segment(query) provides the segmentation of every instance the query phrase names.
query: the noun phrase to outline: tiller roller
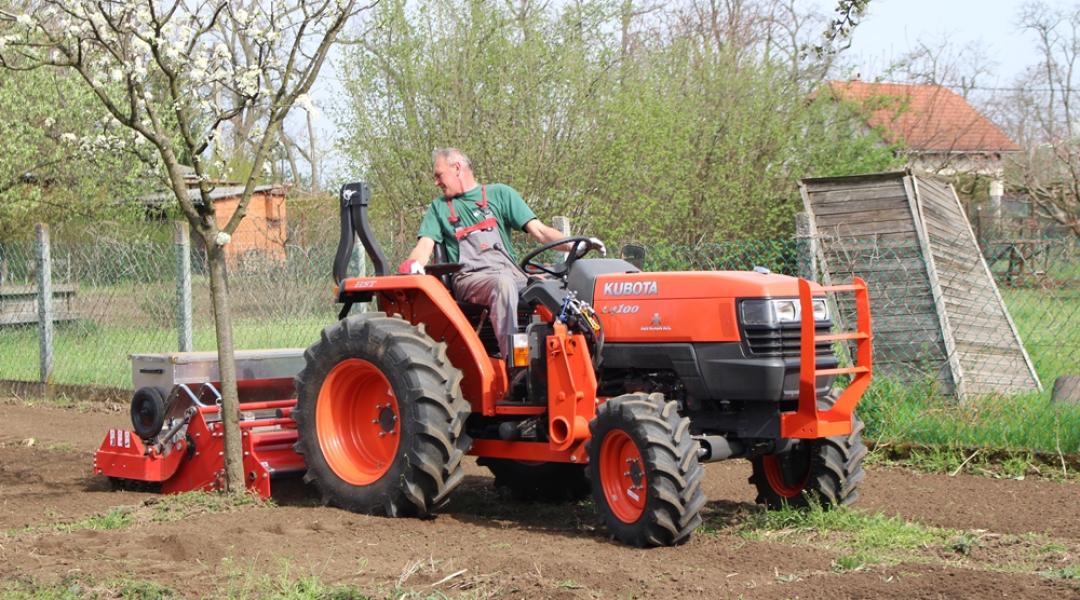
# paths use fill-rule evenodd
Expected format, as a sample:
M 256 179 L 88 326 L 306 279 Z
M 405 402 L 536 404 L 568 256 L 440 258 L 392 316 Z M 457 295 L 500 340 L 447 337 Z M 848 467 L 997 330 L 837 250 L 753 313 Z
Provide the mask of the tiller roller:
M 210 352 L 131 355 L 136 390 L 131 403 L 132 430 L 110 429 L 95 456 L 93 473 L 108 476 L 116 488 L 171 493 L 199 490 L 219 490 L 224 488 L 224 429 L 221 417 L 217 354 Z M 270 496 L 271 478 L 302 473 L 305 469 L 304 459 L 293 450 L 298 433 L 291 414 L 296 403 L 293 378 L 303 365 L 302 349 L 238 351 L 236 355 L 244 469 L 247 488 L 265 498 Z

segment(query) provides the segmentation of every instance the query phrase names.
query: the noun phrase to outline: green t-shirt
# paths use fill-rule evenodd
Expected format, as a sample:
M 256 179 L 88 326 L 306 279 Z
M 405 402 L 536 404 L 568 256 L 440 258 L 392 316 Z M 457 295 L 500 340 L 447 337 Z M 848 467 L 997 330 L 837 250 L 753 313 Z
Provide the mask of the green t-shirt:
M 453 199 L 455 213 L 460 218 L 456 226 L 449 223 L 449 208 L 446 199 L 441 196 L 432 201 L 420 225 L 418 237 L 426 237 L 445 245 L 448 262 L 459 262 L 459 245 L 454 233 L 456 227 L 466 227 L 477 224 L 485 218 L 479 206 L 482 196 L 480 185 Z M 499 223 L 499 229 L 506 251 L 515 262 L 517 261 L 511 242 L 510 234 L 513 229 L 523 230 L 525 225 L 536 217 L 517 191 L 505 184 L 492 184 L 485 187 L 489 209 Z

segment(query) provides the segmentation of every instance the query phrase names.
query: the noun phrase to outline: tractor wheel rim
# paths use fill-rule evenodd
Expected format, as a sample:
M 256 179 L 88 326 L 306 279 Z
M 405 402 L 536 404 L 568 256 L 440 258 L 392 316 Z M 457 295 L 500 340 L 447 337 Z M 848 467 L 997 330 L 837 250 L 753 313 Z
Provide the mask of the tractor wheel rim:
M 762 459 L 762 466 L 767 481 L 771 489 L 778 495 L 784 498 L 794 498 L 801 495 L 809 479 L 810 467 L 808 456 L 806 461 L 799 460 L 800 463 L 805 462 L 805 466 L 794 468 L 790 461 L 781 461 L 777 455 L 764 455 Z M 791 452 L 801 452 L 797 448 Z
M 387 472 L 394 461 L 400 442 L 400 414 L 396 397 L 388 380 L 378 367 L 363 359 L 346 359 L 335 366 L 326 377 L 320 389 L 316 409 L 316 426 L 320 448 L 329 468 L 345 482 L 354 485 L 365 485 L 375 482 Z
M 642 455 L 631 437 L 623 430 L 612 430 L 604 437 L 600 450 L 600 473 L 601 485 L 607 503 L 615 517 L 625 523 L 634 523 L 639 519 L 644 511 L 647 498 L 647 482 Z

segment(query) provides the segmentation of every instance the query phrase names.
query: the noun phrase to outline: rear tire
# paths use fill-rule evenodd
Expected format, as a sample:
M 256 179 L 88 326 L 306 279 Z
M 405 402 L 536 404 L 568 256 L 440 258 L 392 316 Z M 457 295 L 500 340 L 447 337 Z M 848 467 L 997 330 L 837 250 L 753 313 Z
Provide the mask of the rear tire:
M 662 394 L 634 393 L 613 398 L 600 405 L 597 415 L 590 425 L 592 436 L 588 443 L 588 472 L 598 513 L 614 537 L 624 543 L 640 547 L 676 545 L 685 542 L 701 522 L 700 512 L 706 502 L 701 486 L 704 471 L 697 458 L 698 446 L 691 437 L 689 420 L 678 415 L 676 401 L 665 402 Z
M 494 487 L 508 491 L 514 500 L 530 502 L 536 501 L 553 503 L 566 502 L 574 502 L 588 497 L 591 491 L 591 487 L 585 473 L 585 466 L 567 463 L 527 463 L 507 459 L 479 458 L 478 465 L 487 467 L 495 477 Z
M 862 440 L 863 422 L 854 415 L 850 435 L 798 441 L 790 451 L 780 455 L 767 455 L 752 458 L 753 472 L 749 480 L 758 490 L 756 502 L 766 505 L 769 509 L 778 509 L 784 506 L 799 508 L 808 506 L 813 501 L 825 508 L 852 504 L 858 497 L 858 487 L 864 477 L 862 461 L 868 451 Z
M 415 326 L 400 318 L 366 314 L 350 317 L 324 329 L 320 340 L 305 351 L 306 366 L 296 378 L 297 405 L 293 415 L 298 427 L 297 452 L 304 456 L 307 466 L 305 481 L 317 486 L 325 503 L 358 513 L 383 513 L 389 516 L 426 516 L 444 504 L 463 478 L 462 459 L 471 444 L 463 429 L 471 407 L 460 395 L 461 372 L 447 359 L 445 344 L 436 342 L 426 335 L 423 325 Z

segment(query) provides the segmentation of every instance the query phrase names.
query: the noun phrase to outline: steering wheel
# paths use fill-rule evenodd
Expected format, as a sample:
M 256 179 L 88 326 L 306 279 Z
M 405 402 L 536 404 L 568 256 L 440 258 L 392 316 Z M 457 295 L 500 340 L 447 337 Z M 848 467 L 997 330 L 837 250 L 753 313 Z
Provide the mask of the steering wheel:
M 545 244 L 526 255 L 519 263 L 522 270 L 531 275 L 542 273 L 561 278 L 567 274 L 575 261 L 597 248 L 587 237 L 578 236 L 559 239 Z M 535 258 L 545 251 L 567 243 L 571 244 L 570 250 L 560 268 L 550 268 L 538 262 L 534 262 Z

